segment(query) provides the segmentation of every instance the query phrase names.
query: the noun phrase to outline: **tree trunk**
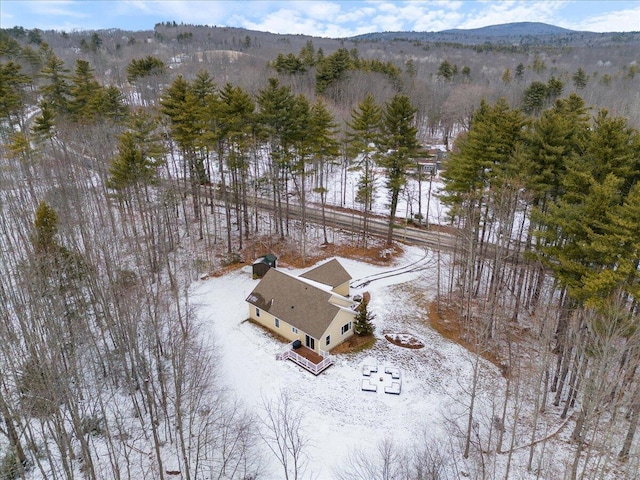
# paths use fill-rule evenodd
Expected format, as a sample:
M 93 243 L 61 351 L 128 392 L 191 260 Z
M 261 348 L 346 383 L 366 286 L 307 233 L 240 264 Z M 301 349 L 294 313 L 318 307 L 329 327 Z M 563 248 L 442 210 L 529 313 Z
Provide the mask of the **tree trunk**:
M 4 394 L 2 390 L 0 390 L 0 414 L 4 419 L 10 444 L 15 450 L 16 455 L 19 462 L 22 467 L 21 468 L 25 466 L 27 460 L 10 412 L 7 404 L 4 398 Z
M 618 456 L 621 460 L 625 461 L 629 458 L 629 454 L 634 438 L 637 429 L 640 410 L 640 403 L 634 403 L 630 408 L 631 417 L 628 429 L 621 449 Z M 638 395 L 636 392 L 636 399 Z

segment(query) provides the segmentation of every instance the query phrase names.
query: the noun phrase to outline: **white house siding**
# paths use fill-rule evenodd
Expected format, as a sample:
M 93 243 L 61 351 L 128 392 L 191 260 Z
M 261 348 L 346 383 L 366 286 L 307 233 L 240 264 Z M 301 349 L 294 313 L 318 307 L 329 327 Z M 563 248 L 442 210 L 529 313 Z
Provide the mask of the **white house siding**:
M 342 296 L 338 295 L 332 295 L 331 299 L 329 300 L 331 304 L 342 307 L 345 307 L 350 308 L 353 303 L 352 301 Z
M 249 308 L 250 312 L 250 318 L 257 323 L 280 335 L 290 341 L 293 341 L 299 339 L 304 345 L 304 332 L 300 331 L 294 333 L 291 325 L 279 318 L 279 328 L 276 328 L 275 323 L 275 317 L 264 310 L 260 310 L 260 314 L 259 318 L 256 314 L 257 307 L 251 304 Z
M 342 284 L 337 286 L 332 289 L 332 292 L 336 293 L 345 297 L 348 297 L 350 293 L 350 281 L 347 281 Z
M 355 318 L 355 312 L 341 309 L 336 316 L 322 337 L 315 339 L 315 350 L 318 354 L 320 350 L 327 352 L 340 344 L 353 335 L 353 325 Z M 264 310 L 260 310 L 260 316 L 256 315 L 257 306 L 250 305 L 249 310 L 251 319 L 257 323 L 280 335 L 289 341 L 300 340 L 304 346 L 306 333 L 300 330 L 296 333 L 293 332 L 291 325 L 279 318 L 279 328 L 275 327 L 275 317 Z M 342 326 L 349 322 L 351 322 L 352 328 L 343 335 L 341 332 Z M 330 344 L 326 345 L 326 336 L 330 334 Z
M 353 313 L 346 310 L 340 310 L 320 340 L 320 349 L 327 351 L 331 350 L 346 340 L 354 334 L 353 325 L 355 318 L 355 312 Z M 341 332 L 341 327 L 349 322 L 351 322 L 352 328 L 343 335 Z M 327 345 L 325 340 L 327 335 L 330 335 L 331 344 Z

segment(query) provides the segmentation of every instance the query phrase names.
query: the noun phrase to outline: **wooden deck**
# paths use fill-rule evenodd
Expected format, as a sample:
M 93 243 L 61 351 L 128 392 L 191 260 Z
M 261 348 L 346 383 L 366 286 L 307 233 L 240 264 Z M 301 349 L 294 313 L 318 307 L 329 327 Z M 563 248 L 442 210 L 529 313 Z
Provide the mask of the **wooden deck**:
M 294 352 L 310 361 L 315 364 L 321 363 L 324 358 L 323 357 L 307 347 L 302 346 L 294 350 Z
M 302 346 L 294 350 L 292 344 L 289 344 L 284 352 L 276 355 L 276 360 L 290 360 L 316 375 L 325 370 L 333 364 L 333 359 L 327 354 L 323 356 L 304 346 Z

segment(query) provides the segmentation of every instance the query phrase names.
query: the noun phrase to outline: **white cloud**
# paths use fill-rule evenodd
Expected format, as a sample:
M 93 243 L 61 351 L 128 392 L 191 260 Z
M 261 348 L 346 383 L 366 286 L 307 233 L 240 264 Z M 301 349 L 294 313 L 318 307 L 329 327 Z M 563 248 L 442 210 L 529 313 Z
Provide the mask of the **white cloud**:
M 125 3 L 133 9 L 138 11 L 137 14 L 143 13 L 160 17 L 167 21 L 172 20 L 192 24 L 199 24 L 220 25 L 224 23 L 224 19 L 232 13 L 233 2 L 216 1 L 198 2 L 183 0 L 150 1 L 132 0 Z M 238 2 L 236 6 L 242 3 Z
M 310 2 L 302 2 L 302 5 L 297 10 L 304 12 L 308 17 L 313 18 L 322 19 L 326 22 L 330 23 L 334 21 L 336 16 L 340 14 L 341 10 L 341 6 L 337 3 L 320 1 L 312 1 Z
M 363 7 L 352 10 L 343 11 L 336 17 L 337 23 L 343 23 L 363 21 L 367 22 L 371 18 L 375 15 L 376 11 L 374 7 Z
M 231 15 L 227 24 L 231 24 L 254 30 L 268 31 L 274 33 L 280 33 L 301 34 L 324 37 L 343 37 L 353 35 L 354 27 L 350 25 L 351 19 L 344 16 L 344 12 L 339 4 L 335 2 L 273 2 L 281 8 L 259 15 L 254 12 L 250 15 L 245 12 Z
M 33 1 L 1 0 L 0 21 L 3 25 L 22 25 L 28 28 L 57 29 L 64 25 L 66 30 L 77 28 L 87 29 L 116 28 L 150 29 L 157 22 L 171 20 L 184 23 L 239 27 L 284 34 L 288 33 L 337 38 L 379 31 L 438 31 L 454 28 L 474 28 L 511 22 L 542 22 L 576 30 L 602 31 L 639 31 L 640 4 L 626 3 L 626 9 L 602 13 L 621 4 L 617 2 L 593 2 L 570 0 L 480 0 L 475 1 L 449 0 L 264 0 L 238 1 L 226 0 L 204 1 L 182 0 L 114 0 L 108 2 L 91 0 L 47 0 Z
M 430 11 L 420 18 L 415 21 L 411 30 L 418 32 L 432 32 L 445 30 L 453 28 L 458 25 L 463 17 L 459 12 L 448 12 L 441 10 Z
M 585 31 L 601 32 L 640 31 L 640 4 L 635 8 L 624 10 L 614 11 L 599 15 L 583 20 L 568 28 L 572 28 L 576 30 Z
M 77 4 L 70 0 L 59 0 L 55 1 L 26 1 L 20 2 L 20 8 L 29 10 L 32 15 L 37 15 L 51 18 L 52 17 L 87 18 L 88 14 L 81 12 L 76 8 Z
M 515 22 L 540 22 L 558 25 L 557 18 L 557 12 L 563 8 L 565 3 L 560 1 L 555 2 L 543 1 L 520 2 L 508 1 L 502 2 L 492 2 L 482 3 L 483 8 L 466 15 L 466 20 L 462 21 L 456 28 L 468 29 Z
M 472 1 L 450 0 L 411 0 L 399 1 L 379 0 L 357 1 L 310 1 L 270 2 L 280 12 L 297 12 L 289 23 L 290 29 L 284 21 L 274 22 L 276 15 L 267 20 L 251 17 L 250 24 L 257 28 L 262 24 L 269 24 L 280 29 L 279 33 L 291 32 L 322 36 L 333 35 L 348 36 L 364 32 L 408 30 L 419 31 L 437 31 L 453 28 L 475 28 L 513 22 L 541 22 L 578 30 L 603 31 L 628 31 L 639 30 L 640 7 L 598 15 L 587 19 L 582 17 L 616 3 L 610 2 L 589 2 L 570 0 L 484 0 Z M 305 28 L 312 29 L 305 32 L 299 32 Z M 262 4 L 265 2 L 252 2 L 252 4 Z
M 400 31 L 404 30 L 421 31 L 436 31 L 455 27 L 462 17 L 460 11 L 465 3 L 461 1 L 440 0 L 436 1 L 409 0 L 402 2 L 376 1 L 368 2 L 368 18 L 365 30 L 369 32 L 380 31 Z M 352 18 L 356 21 L 360 18 Z
M 247 19 L 241 20 L 242 17 L 235 17 L 240 19 L 243 27 L 255 30 L 262 30 L 274 33 L 290 33 L 295 34 L 300 33 L 304 33 L 303 30 L 309 29 L 316 30 L 316 25 L 309 20 L 304 20 L 300 15 L 298 11 L 290 9 L 283 9 L 271 13 L 262 18 L 258 23 Z

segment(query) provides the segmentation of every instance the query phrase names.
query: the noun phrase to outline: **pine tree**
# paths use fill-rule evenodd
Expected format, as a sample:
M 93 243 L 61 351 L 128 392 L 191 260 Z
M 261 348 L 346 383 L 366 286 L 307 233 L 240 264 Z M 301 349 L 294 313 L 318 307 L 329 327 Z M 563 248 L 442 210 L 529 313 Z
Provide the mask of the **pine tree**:
M 511 70 L 510 70 L 507 68 L 506 67 L 502 73 L 502 75 L 500 78 L 505 85 L 509 85 L 510 84 L 512 79 L 511 74 Z
M 357 159 L 356 167 L 362 169 L 362 174 L 358 183 L 357 199 L 363 206 L 363 245 L 367 247 L 368 224 L 369 212 L 372 207 L 375 185 L 374 166 L 377 155 L 381 148 L 382 138 L 381 134 L 382 122 L 382 111 L 371 94 L 367 95 L 351 113 L 351 120 L 347 122 L 348 154 Z
M 48 45 L 44 44 L 37 50 L 36 50 L 29 46 L 23 46 L 20 56 L 25 62 L 22 66 L 25 70 L 25 72 L 31 79 L 35 79 L 42 70 L 44 60 L 46 57 Z
M 44 100 L 48 102 L 55 113 L 66 113 L 68 109 L 69 95 L 70 97 L 69 70 L 64 67 L 64 62 L 51 52 L 47 52 L 47 60 L 41 72 L 41 76 L 47 82 L 38 90 Z
M 639 177 L 638 163 L 634 155 L 637 132 L 628 128 L 624 119 L 610 118 L 604 110 L 596 116 L 594 126 L 589 130 L 584 152 L 580 155 L 572 156 L 566 163 L 567 172 L 562 181 L 563 192 L 541 219 L 546 244 L 541 247 L 543 258 L 577 305 L 600 306 L 622 287 L 629 274 L 629 268 L 620 268 L 621 256 L 635 257 L 616 236 L 623 232 L 611 226 L 625 223 L 618 217 L 626 198 L 633 199 L 630 194 Z
M 471 310 L 470 297 L 477 294 L 478 280 L 485 267 L 497 272 L 486 285 L 493 293 L 499 288 L 500 278 L 504 272 L 504 259 L 508 252 L 508 239 L 512 237 L 514 206 L 518 204 L 517 197 L 524 184 L 522 172 L 525 159 L 521 152 L 523 128 L 526 123 L 520 111 L 511 109 L 504 99 L 500 99 L 493 107 L 483 101 L 471 120 L 471 128 L 467 134 L 459 137 L 456 143 L 456 153 L 449 158 L 447 168 L 443 175 L 445 183 L 444 193 L 441 198 L 444 203 L 449 205 L 450 215 L 460 228 L 460 244 L 454 264 L 459 266 L 456 280 L 460 287 L 462 313 L 467 317 Z M 490 241 L 496 244 L 491 258 L 483 258 L 482 253 Z M 494 316 L 490 314 L 485 332 L 488 337 L 492 336 Z M 500 228 L 505 233 L 496 240 L 492 239 L 490 232 Z M 492 304 L 491 311 L 495 311 Z
M 185 79 L 180 74 L 164 93 L 161 99 L 161 112 L 169 118 L 172 136 L 183 153 L 187 164 L 189 175 L 193 187 L 210 183 L 202 156 L 198 154 L 198 144 L 201 140 L 201 123 L 203 102 Z
M 585 168 L 591 169 L 595 178 L 601 183 L 610 172 L 623 180 L 622 194 L 626 195 L 633 184 L 640 180 L 640 159 L 638 155 L 638 147 L 640 143 L 640 133 L 628 125 L 628 120 L 622 117 L 611 117 L 607 110 L 600 110 L 595 116 L 590 139 L 587 145 L 587 157 L 588 163 Z
M 302 47 L 298 56 L 303 65 L 308 68 L 314 66 L 316 62 L 315 48 L 313 44 L 312 40 L 308 40 L 306 44 Z
M 196 76 L 190 87 L 193 94 L 202 108 L 205 108 L 216 94 L 216 85 L 209 73 L 205 70 L 201 70 Z
M 588 81 L 588 77 L 582 68 L 578 68 L 578 70 L 572 75 L 572 79 L 575 87 L 577 90 L 584 89 L 586 86 Z
M 611 212 L 607 241 L 609 245 L 615 245 L 617 249 L 617 265 L 616 269 L 626 276 L 621 289 L 627 292 L 637 303 L 640 299 L 640 271 L 638 267 L 640 263 L 640 183 L 635 183 L 621 205 Z
M 325 214 L 326 195 L 327 191 L 325 184 L 328 173 L 325 176 L 325 169 L 328 163 L 337 157 L 339 152 L 338 143 L 336 139 L 336 124 L 332 115 L 324 103 L 319 99 L 311 108 L 310 126 L 312 142 L 312 150 L 311 154 L 314 167 L 319 173 L 319 186 L 313 190 L 321 195 L 322 218 L 324 244 L 328 243 Z
M 386 172 L 386 186 L 389 192 L 390 204 L 390 215 L 387 239 L 387 244 L 392 245 L 393 229 L 399 196 L 406 183 L 406 171 L 410 164 L 411 159 L 418 149 L 417 130 L 414 124 L 416 108 L 412 106 L 409 99 L 406 95 L 396 94 L 386 105 L 383 114 L 383 141 L 384 153 L 378 158 L 378 162 Z
M 358 307 L 356 316 L 354 322 L 354 331 L 357 335 L 361 336 L 372 335 L 375 330 L 375 325 L 372 323 L 376 316 L 371 313 L 368 308 L 368 302 L 365 300 L 363 300 Z
M 329 87 L 345 77 L 346 72 L 353 68 L 353 61 L 349 51 L 344 48 L 340 48 L 335 52 L 327 57 L 317 61 L 316 84 L 316 94 L 323 94 Z
M 534 61 L 532 67 L 533 71 L 536 73 L 540 74 L 546 70 L 546 64 L 542 58 L 536 53 L 534 57 Z
M 99 36 L 97 32 L 93 32 L 91 36 L 90 43 L 90 48 L 93 53 L 96 53 L 101 46 L 103 42 L 101 38 Z
M 32 127 L 32 131 L 35 137 L 41 141 L 52 140 L 55 135 L 55 128 L 56 114 L 54 109 L 48 101 L 44 100 L 40 104 L 40 115 L 36 116 Z
M 405 72 L 411 77 L 415 77 L 417 73 L 417 71 L 414 60 L 410 57 L 405 63 Z
M 276 58 L 271 64 L 271 65 L 278 73 L 282 74 L 295 75 L 303 73 L 306 71 L 306 68 L 302 61 L 292 53 L 286 55 L 279 53 Z
M 560 97 L 564 88 L 564 84 L 561 80 L 556 77 L 552 75 L 547 83 L 547 99 L 552 101 Z
M 234 197 L 236 208 L 237 223 L 240 229 L 239 242 L 239 248 L 243 249 L 243 230 L 246 239 L 249 235 L 249 215 L 247 201 L 247 187 L 249 172 L 249 150 L 252 144 L 255 130 L 255 103 L 249 94 L 240 87 L 235 87 L 228 83 L 220 92 L 221 107 L 224 113 L 228 142 L 227 165 L 231 172 Z
M 17 124 L 21 123 L 22 115 L 25 104 L 26 87 L 31 82 L 26 75 L 22 74 L 20 65 L 13 62 L 9 62 L 5 64 L 0 64 L 0 119 L 8 119 L 10 124 Z
M 168 68 L 163 61 L 150 55 L 140 59 L 133 59 L 126 67 L 127 78 L 128 82 L 136 87 L 137 93 L 137 101 L 145 105 L 155 105 L 167 81 L 168 72 Z
M 74 74 L 71 79 L 72 84 L 69 90 L 70 99 L 68 103 L 68 109 L 73 119 L 79 122 L 91 122 L 96 118 L 101 102 L 104 97 L 104 92 L 102 87 L 96 80 L 93 71 L 88 61 L 78 59 L 76 62 L 76 68 Z
M 127 80 L 133 84 L 144 77 L 157 76 L 157 75 L 164 76 L 167 71 L 167 65 L 161 60 L 159 58 L 148 55 L 149 56 L 139 59 L 132 59 L 130 63 L 126 66 Z
M 112 85 L 106 88 L 102 88 L 101 90 L 94 100 L 94 108 L 96 114 L 113 121 L 119 123 L 126 119 L 129 113 L 129 107 L 125 102 L 122 93 L 117 87 Z
M 54 209 L 46 202 L 41 200 L 36 210 L 34 224 L 35 230 L 32 238 L 32 242 L 35 252 L 42 255 L 48 255 L 53 253 L 57 254 L 59 247 L 56 237 L 58 232 L 58 216 Z
M 312 127 L 311 114 L 311 106 L 305 95 L 301 94 L 295 97 L 293 107 L 292 118 L 296 120 L 291 124 L 289 133 L 292 144 L 289 167 L 298 196 L 300 204 L 302 217 L 301 227 L 302 253 L 303 262 L 306 262 L 306 242 L 307 214 L 306 203 L 307 187 L 307 181 L 309 170 L 308 166 L 311 161 L 316 141 Z M 287 212 L 288 210 L 288 197 L 287 195 Z
M 525 112 L 536 114 L 542 110 L 549 96 L 548 86 L 544 83 L 539 81 L 534 81 L 523 91 L 522 108 Z
M 17 59 L 21 56 L 21 47 L 19 42 L 17 41 L 3 29 L 0 32 L 0 56 L 13 59 Z M 22 51 L 25 51 L 23 46 Z
M 131 129 L 122 133 L 119 138 L 118 152 L 109 169 L 110 176 L 108 182 L 108 187 L 118 191 L 122 191 L 132 187 L 137 188 L 153 184 L 157 177 L 157 169 L 163 160 L 164 151 L 158 135 L 154 133 L 155 123 L 148 115 L 142 112 L 138 112 L 131 118 Z
M 454 71 L 451 64 L 448 60 L 444 60 L 439 66 L 438 69 L 437 76 L 442 78 L 447 81 L 451 81 L 454 75 Z
M 233 180 L 233 170 L 230 159 L 233 155 L 234 147 L 232 137 L 242 138 L 242 123 L 246 118 L 238 118 L 246 113 L 242 108 L 252 108 L 251 102 L 245 103 L 248 99 L 240 90 L 236 90 L 228 83 L 221 92 L 210 93 L 208 87 L 211 83 L 205 75 L 200 75 L 199 85 L 197 89 L 198 99 L 203 102 L 203 107 L 200 113 L 200 123 L 202 127 L 201 141 L 204 148 L 209 149 L 216 152 L 221 193 L 225 208 L 225 216 L 227 228 L 227 253 L 231 254 L 233 250 L 232 245 L 232 236 L 231 201 L 227 186 L 230 169 Z
M 587 112 L 582 99 L 573 94 L 568 98 L 557 101 L 552 109 L 546 110 L 532 125 L 525 136 L 528 145 L 527 154 L 530 160 L 530 167 L 527 173 L 529 189 L 534 193 L 534 205 L 543 209 L 548 202 L 557 199 L 562 192 L 562 183 L 569 160 L 585 151 L 589 125 Z
M 277 233 L 284 237 L 285 233 L 284 224 L 284 218 L 282 206 L 282 193 L 286 177 L 286 170 L 289 164 L 292 144 L 292 135 L 296 129 L 294 124 L 297 120 L 292 116 L 295 109 L 295 98 L 290 87 L 280 85 L 277 79 L 270 78 L 267 87 L 258 93 L 257 102 L 259 107 L 258 122 L 261 128 L 259 134 L 269 143 L 270 163 L 270 180 L 272 188 L 275 217 L 275 228 Z

